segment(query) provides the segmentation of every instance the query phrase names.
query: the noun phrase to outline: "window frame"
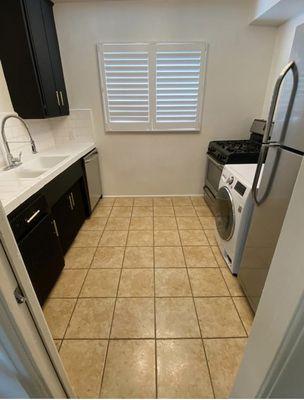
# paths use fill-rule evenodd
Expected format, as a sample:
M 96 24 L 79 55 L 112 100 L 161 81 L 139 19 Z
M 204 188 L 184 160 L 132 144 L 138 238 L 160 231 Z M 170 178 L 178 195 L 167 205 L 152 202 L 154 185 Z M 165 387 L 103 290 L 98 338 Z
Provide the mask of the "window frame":
M 105 131 L 114 133 L 117 132 L 123 133 L 138 132 L 150 133 L 157 132 L 182 132 L 199 133 L 202 127 L 203 111 L 205 95 L 205 87 L 207 71 L 208 43 L 204 41 L 174 42 L 168 42 L 161 41 L 157 42 L 101 42 L 97 44 L 97 49 L 98 63 L 100 82 Z M 156 122 L 156 104 L 157 100 L 156 89 L 156 55 L 157 49 L 162 49 L 166 47 L 177 51 L 188 50 L 201 50 L 201 58 L 199 78 L 199 84 L 197 106 L 197 116 L 194 128 L 190 127 L 188 122 L 183 123 L 179 122 L 175 124 L 172 122 Z M 138 122 L 122 123 L 110 122 L 106 82 L 104 71 L 103 51 L 105 46 L 119 47 L 123 46 L 131 50 L 133 49 L 137 51 L 144 50 L 148 52 L 148 105 L 149 115 L 148 122 Z

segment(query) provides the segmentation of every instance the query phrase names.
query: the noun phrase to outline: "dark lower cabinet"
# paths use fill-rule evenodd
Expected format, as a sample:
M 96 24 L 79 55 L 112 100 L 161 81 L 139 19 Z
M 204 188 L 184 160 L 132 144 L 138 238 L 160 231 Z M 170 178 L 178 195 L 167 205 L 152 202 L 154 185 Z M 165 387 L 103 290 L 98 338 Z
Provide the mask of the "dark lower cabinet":
M 33 228 L 18 244 L 22 256 L 38 299 L 41 305 L 43 304 L 57 280 L 64 265 L 64 260 L 62 250 L 57 236 L 52 218 L 48 215 L 47 215 L 37 223 Z
M 62 196 L 52 208 L 52 213 L 56 222 L 59 235 L 59 239 L 64 253 L 66 252 L 75 238 L 81 226 L 86 218 L 85 204 L 84 199 L 82 187 L 82 180 L 79 180 Z

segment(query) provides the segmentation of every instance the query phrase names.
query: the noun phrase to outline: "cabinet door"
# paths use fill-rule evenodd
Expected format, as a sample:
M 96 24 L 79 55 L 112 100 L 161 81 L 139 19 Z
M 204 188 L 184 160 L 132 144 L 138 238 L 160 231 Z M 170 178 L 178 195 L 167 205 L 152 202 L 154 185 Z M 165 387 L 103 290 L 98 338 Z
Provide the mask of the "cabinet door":
M 73 218 L 73 210 L 71 197 L 69 192 L 62 196 L 58 201 L 52 208 L 52 213 L 56 222 L 59 235 L 59 239 L 64 253 L 66 252 L 74 239 L 75 235 L 75 232 Z
M 72 188 L 71 190 L 71 194 L 73 206 L 73 214 L 74 226 L 77 234 L 78 231 L 82 225 L 86 218 L 85 206 L 84 197 L 83 181 L 79 180 Z
M 53 12 L 53 3 L 48 0 L 41 0 L 41 7 L 44 23 L 50 57 L 56 89 L 59 100 L 60 107 L 60 111 L 61 115 L 69 115 L 69 107 L 65 85 L 63 72 L 60 53 L 59 46 L 56 29 Z
M 52 65 L 52 60 L 48 45 L 48 38 L 45 27 L 41 5 L 39 0 L 24 0 L 25 12 L 27 18 L 29 34 L 32 45 L 33 53 L 37 68 L 38 75 L 40 83 L 40 87 L 45 108 L 45 117 L 51 117 L 60 115 L 60 106 L 59 99 L 56 95 L 56 88 Z M 25 92 L 25 97 L 27 97 Z
M 57 236 L 56 235 L 51 217 L 47 215 L 18 243 L 20 251 L 40 304 L 43 304 L 59 276 L 64 264 L 64 260 L 62 250 Z
M 81 226 L 86 218 L 82 187 L 82 180 L 79 180 L 66 194 L 62 196 L 60 200 L 52 207 L 52 212 L 56 221 L 57 226 L 59 235 L 59 239 L 64 253 L 66 252 L 72 243 L 76 236 Z

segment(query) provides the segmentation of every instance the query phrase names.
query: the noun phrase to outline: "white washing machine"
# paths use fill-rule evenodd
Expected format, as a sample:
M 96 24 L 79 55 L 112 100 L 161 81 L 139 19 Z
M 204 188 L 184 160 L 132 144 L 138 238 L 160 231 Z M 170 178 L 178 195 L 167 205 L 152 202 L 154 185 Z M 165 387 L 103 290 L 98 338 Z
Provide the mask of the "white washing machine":
M 239 270 L 242 254 L 248 231 L 253 208 L 253 199 L 251 194 L 251 190 L 257 164 L 227 164 L 224 168 L 221 177 L 219 185 L 218 197 L 216 201 L 216 227 L 217 225 L 216 237 L 220 250 L 228 266 L 233 274 L 237 275 Z

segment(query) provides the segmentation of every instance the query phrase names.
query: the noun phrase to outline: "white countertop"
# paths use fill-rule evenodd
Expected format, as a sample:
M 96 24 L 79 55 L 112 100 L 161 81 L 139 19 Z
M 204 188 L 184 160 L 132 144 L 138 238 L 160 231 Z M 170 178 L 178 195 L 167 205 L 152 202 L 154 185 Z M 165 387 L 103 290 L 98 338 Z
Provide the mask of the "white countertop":
M 28 163 L 42 156 L 65 156 L 66 158 L 55 166 L 47 170 L 42 174 L 35 178 L 20 179 L 16 174 L 19 167 L 6 171 L 0 171 L 0 198 L 6 214 L 7 215 L 15 209 L 26 200 L 41 189 L 48 183 L 74 163 L 97 146 L 92 142 L 74 143 L 54 147 L 36 154 L 22 164 L 21 167 L 26 168 Z

